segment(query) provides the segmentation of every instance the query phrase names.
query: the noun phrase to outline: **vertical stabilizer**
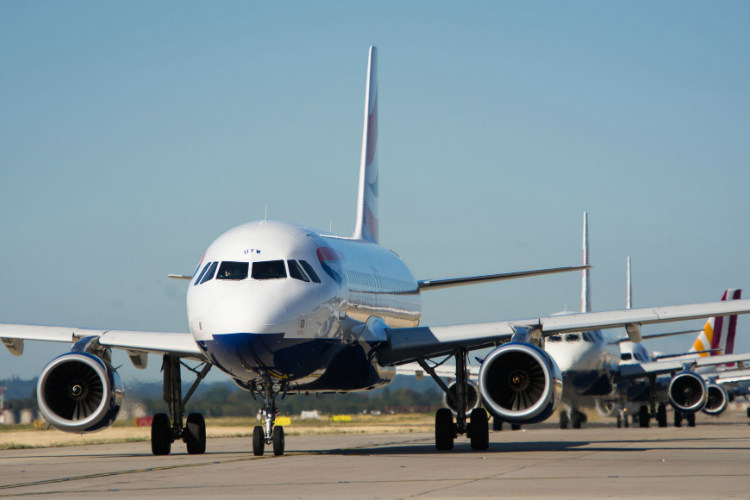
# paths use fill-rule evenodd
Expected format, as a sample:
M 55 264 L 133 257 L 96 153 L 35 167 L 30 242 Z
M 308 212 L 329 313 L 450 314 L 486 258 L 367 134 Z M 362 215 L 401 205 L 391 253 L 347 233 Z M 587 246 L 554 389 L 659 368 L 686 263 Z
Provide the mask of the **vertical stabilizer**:
M 733 354 L 737 320 L 736 315 L 726 317 L 713 317 L 709 318 L 704 327 L 703 331 L 699 334 L 689 352 L 712 350 L 711 355 L 726 354 Z M 727 289 L 724 293 L 722 300 L 737 300 L 741 298 L 741 289 Z M 704 357 L 709 355 L 707 352 L 701 352 L 700 356 Z
M 626 286 L 626 309 L 632 309 L 632 293 L 631 270 L 631 260 L 629 256 L 627 257 Z
M 590 283 L 590 269 L 583 269 L 582 274 L 581 309 L 581 312 L 591 312 Z M 585 267 L 589 265 L 589 252 L 588 229 L 588 222 L 587 213 L 583 212 L 583 232 L 582 255 L 582 263 Z
M 369 52 L 364 118 L 357 211 L 357 215 L 354 238 L 378 243 L 378 171 L 376 151 L 377 139 L 377 103 L 378 99 L 377 80 L 377 48 L 371 45 Z

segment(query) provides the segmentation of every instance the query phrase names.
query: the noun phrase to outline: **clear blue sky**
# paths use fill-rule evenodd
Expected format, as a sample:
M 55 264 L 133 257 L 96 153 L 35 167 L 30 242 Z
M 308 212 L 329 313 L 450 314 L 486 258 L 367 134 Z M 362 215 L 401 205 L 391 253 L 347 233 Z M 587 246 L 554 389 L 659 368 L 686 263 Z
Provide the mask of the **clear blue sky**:
M 350 234 L 354 224 L 367 46 L 379 47 L 381 240 L 399 253 L 420 279 L 500 272 L 579 263 L 582 211 L 589 211 L 595 310 L 624 307 L 626 255 L 632 257 L 636 307 L 717 300 L 726 287 L 742 287 L 750 297 L 750 7 L 747 1 L 697 2 L 283 2 L 4 2 L 0 3 L 0 260 L 0 321 L 142 330 L 186 331 L 185 283 L 166 279 L 166 273 L 191 273 L 210 241 L 232 226 L 262 217 L 267 203 L 270 217 Z M 575 274 L 425 293 L 423 324 L 443 324 L 521 318 L 579 308 L 580 278 Z M 0 351 L 0 376 L 34 377 L 62 347 L 27 343 L 27 355 L 19 359 Z M 136 372 L 121 353 L 124 378 L 159 380 L 157 357 L 148 373 Z M 742 321 L 738 350 L 750 350 L 750 327 Z M 692 338 L 656 344 L 661 350 L 682 349 Z

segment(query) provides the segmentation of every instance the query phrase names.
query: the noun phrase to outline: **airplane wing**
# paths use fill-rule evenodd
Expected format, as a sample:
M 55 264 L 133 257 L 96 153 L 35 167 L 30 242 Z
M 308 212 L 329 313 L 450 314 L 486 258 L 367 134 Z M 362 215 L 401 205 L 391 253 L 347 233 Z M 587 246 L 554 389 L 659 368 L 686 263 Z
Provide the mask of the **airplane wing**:
M 721 355 L 706 357 L 697 357 L 690 359 L 684 359 L 664 360 L 641 363 L 636 363 L 620 365 L 619 370 L 619 377 L 627 379 L 630 378 L 640 378 L 651 375 L 656 375 L 684 370 L 686 364 L 695 368 L 735 363 L 746 363 L 750 362 L 750 353 L 742 353 L 738 354 Z M 727 376 L 734 371 L 731 370 L 726 372 Z
M 379 354 L 380 364 L 400 364 L 422 358 L 451 354 L 457 347 L 471 350 L 494 346 L 507 341 L 520 330 L 537 331 L 546 336 L 558 333 L 624 327 L 630 332 L 637 329 L 639 325 L 706 318 L 712 316 L 720 316 L 750 313 L 750 299 L 706 303 L 623 310 L 544 317 L 522 320 L 448 326 L 401 328 L 384 328 L 382 334 L 387 340 L 385 348 Z M 376 337 L 382 332 L 375 332 Z
M 173 354 L 198 360 L 205 361 L 202 351 L 198 347 L 190 333 L 179 333 L 109 330 L 68 327 L 10 324 L 0 324 L 0 340 L 13 355 L 20 356 L 23 352 L 23 341 L 27 340 L 72 343 L 86 337 L 93 336 L 98 337 L 99 344 L 103 346 L 141 352 L 146 352 L 160 354 Z

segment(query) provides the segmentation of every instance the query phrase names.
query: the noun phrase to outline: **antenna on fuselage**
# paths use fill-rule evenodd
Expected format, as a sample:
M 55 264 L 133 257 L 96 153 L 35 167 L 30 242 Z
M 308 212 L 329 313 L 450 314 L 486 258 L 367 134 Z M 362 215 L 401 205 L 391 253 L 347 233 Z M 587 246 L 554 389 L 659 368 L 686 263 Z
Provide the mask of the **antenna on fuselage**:
M 265 204 L 264 217 L 264 221 L 267 221 L 268 219 L 268 203 Z

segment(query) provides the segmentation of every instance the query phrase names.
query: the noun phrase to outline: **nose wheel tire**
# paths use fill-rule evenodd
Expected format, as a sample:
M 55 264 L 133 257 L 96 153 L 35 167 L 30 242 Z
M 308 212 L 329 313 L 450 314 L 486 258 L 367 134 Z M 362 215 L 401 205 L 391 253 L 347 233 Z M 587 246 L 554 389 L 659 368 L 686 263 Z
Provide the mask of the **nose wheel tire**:
M 183 432 L 184 434 L 183 438 L 186 444 L 188 453 L 191 454 L 201 454 L 205 453 L 206 443 L 206 432 L 205 421 L 202 415 L 203 414 L 193 413 L 188 415 L 185 428 Z
M 453 417 L 451 410 L 447 408 L 442 408 L 436 411 L 435 428 L 435 441 L 437 450 L 448 451 L 453 449 L 455 435 Z
M 159 413 L 154 415 L 151 427 L 151 441 L 152 453 L 155 455 L 167 455 L 171 452 L 172 435 L 172 431 L 169 419 L 166 413 Z
M 253 438 L 252 442 L 253 454 L 256 456 L 262 456 L 264 452 L 265 442 L 265 437 L 263 428 L 260 426 L 255 426 L 253 432 Z
M 280 456 L 284 454 L 285 442 L 284 434 L 284 430 L 282 426 L 275 426 L 273 430 L 272 441 L 273 448 L 273 452 L 275 456 Z

